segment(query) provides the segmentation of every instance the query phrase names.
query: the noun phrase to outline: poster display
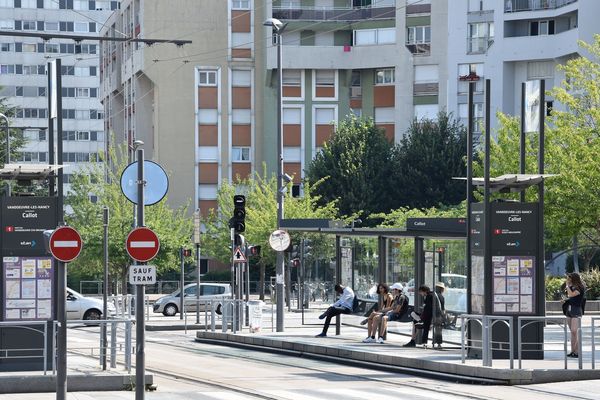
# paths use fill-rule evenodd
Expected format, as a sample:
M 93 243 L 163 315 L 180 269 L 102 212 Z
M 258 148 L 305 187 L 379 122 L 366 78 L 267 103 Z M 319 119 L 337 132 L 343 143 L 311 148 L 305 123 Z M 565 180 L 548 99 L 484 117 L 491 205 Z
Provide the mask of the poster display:
M 52 318 L 53 313 L 52 304 L 52 280 L 53 272 L 51 258 L 45 257 L 3 257 L 4 288 L 4 320 L 46 320 Z
M 510 313 L 530 314 L 534 313 L 534 274 L 535 256 L 492 256 L 493 280 L 493 313 Z

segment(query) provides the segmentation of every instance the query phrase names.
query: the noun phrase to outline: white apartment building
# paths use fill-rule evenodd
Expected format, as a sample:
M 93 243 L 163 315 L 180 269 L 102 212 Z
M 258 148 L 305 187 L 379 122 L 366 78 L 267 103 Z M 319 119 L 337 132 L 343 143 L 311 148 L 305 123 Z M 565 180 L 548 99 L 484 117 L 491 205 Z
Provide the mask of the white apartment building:
M 0 96 L 8 98 L 7 104 L 16 109 L 10 126 L 22 128 L 28 141 L 22 150 L 21 157 L 10 162 L 48 163 L 48 110 L 46 64 L 53 59 L 60 58 L 62 63 L 63 125 L 63 163 L 70 165 L 64 169 L 66 190 L 72 173 L 79 168 L 97 160 L 97 154 L 104 151 L 104 129 L 103 125 L 104 111 L 99 99 L 99 43 L 92 41 L 77 43 L 71 40 L 53 39 L 46 42 L 36 37 L 16 37 L 2 35 L 0 39 Z M 0 0 L 0 31 L 37 32 L 96 36 L 111 12 L 119 7 L 119 1 L 103 0 Z
M 455 0 L 448 10 L 449 31 L 448 38 L 448 109 L 460 117 L 465 125 L 468 113 L 467 102 L 468 80 L 476 80 L 475 106 L 476 132 L 480 132 L 481 122 L 483 118 L 484 88 L 484 79 L 491 79 L 491 124 L 492 130 L 497 126 L 496 111 L 520 116 L 521 83 L 529 80 L 546 79 L 546 90 L 560 84 L 565 75 L 556 70 L 556 66 L 580 55 L 578 40 L 592 42 L 594 33 L 599 33 L 596 19 L 600 13 L 600 2 L 591 0 Z M 552 97 L 546 97 L 547 104 L 550 108 L 555 106 Z

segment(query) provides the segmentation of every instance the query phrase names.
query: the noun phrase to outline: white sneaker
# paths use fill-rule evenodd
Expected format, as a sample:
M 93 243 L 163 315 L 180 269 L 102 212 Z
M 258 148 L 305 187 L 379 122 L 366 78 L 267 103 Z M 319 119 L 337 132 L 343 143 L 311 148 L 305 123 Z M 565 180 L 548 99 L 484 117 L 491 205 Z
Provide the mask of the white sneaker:
M 385 343 L 383 338 L 381 337 L 380 336 L 377 340 L 378 345 L 379 344 L 383 344 Z
M 368 337 L 361 342 L 363 343 L 374 343 L 375 341 L 375 339 L 369 336 L 370 337 Z

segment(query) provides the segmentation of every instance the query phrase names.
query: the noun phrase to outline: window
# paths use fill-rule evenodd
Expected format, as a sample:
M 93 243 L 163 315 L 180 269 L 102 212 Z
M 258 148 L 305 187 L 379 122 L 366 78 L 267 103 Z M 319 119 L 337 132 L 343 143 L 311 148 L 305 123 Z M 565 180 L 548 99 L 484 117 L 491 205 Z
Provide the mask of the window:
M 231 157 L 231 161 L 235 162 L 242 161 L 250 161 L 250 148 L 248 147 L 232 147 Z
M 76 10 L 89 10 L 89 1 L 87 0 L 74 0 L 73 5 L 73 9 Z
M 59 2 L 55 0 L 44 0 L 44 8 L 47 9 L 59 9 Z
M 33 31 L 37 29 L 37 25 L 36 21 L 22 21 L 22 30 L 26 30 Z
M 532 61 L 527 63 L 527 80 L 542 79 L 548 79 L 554 77 L 554 61 Z
M 318 108 L 316 109 L 315 110 L 315 124 L 324 125 L 328 125 L 334 122 L 335 122 L 335 109 L 333 108 Z
M 21 8 L 37 8 L 37 0 L 21 0 Z
M 0 74 L 14 74 L 15 72 L 15 66 L 11 64 L 1 64 L 0 67 Z
M 89 88 L 76 88 L 76 90 L 75 97 L 82 98 L 86 98 L 90 97 L 89 94 Z
M 232 0 L 232 9 L 236 9 L 238 10 L 243 9 L 241 10 L 246 10 L 250 8 L 250 0 Z
M 291 124 L 300 125 L 301 123 L 301 109 L 299 108 L 283 108 L 282 117 L 282 123 L 285 124 Z
M 542 20 L 540 21 L 530 21 L 530 36 L 547 35 L 553 35 L 555 32 L 555 20 Z
M 1 43 L 0 46 L 0 51 L 5 52 L 9 52 L 14 51 L 14 44 L 12 43 Z
M 45 52 L 48 53 L 60 53 L 60 44 L 50 43 L 46 43 L 45 48 Z
M 45 30 L 48 31 L 59 31 L 59 23 L 57 22 L 45 22 Z
M 37 51 L 37 47 L 35 43 L 23 43 L 22 46 L 22 52 L 30 52 L 34 53 Z
M 285 69 L 284 71 L 283 69 L 282 80 L 282 85 L 287 86 L 301 86 L 301 76 L 302 70 L 296 69 Z
M 417 26 L 415 27 L 407 27 L 407 44 L 416 44 L 431 43 L 431 26 Z
M 316 86 L 335 86 L 335 70 L 316 70 L 315 74 L 315 78 Z
M 13 0 L 0 0 L 0 8 L 12 8 L 14 7 L 14 3 Z
M 396 42 L 396 35 L 395 28 L 381 28 L 377 29 L 370 29 L 354 30 L 354 45 L 357 46 L 363 45 L 386 44 L 392 44 Z
M 395 71 L 392 67 L 387 69 L 380 69 L 376 70 L 375 79 L 375 84 L 378 85 L 382 85 L 393 84 L 395 81 Z
M 78 32 L 81 33 L 85 32 L 85 33 L 89 32 L 89 24 L 86 22 L 75 22 L 74 25 L 74 32 Z
M 89 132 L 85 131 L 78 131 L 77 134 L 77 140 L 80 141 L 89 141 Z
M 217 84 L 216 79 L 217 75 L 217 71 L 199 71 L 199 85 L 202 86 L 216 86 Z

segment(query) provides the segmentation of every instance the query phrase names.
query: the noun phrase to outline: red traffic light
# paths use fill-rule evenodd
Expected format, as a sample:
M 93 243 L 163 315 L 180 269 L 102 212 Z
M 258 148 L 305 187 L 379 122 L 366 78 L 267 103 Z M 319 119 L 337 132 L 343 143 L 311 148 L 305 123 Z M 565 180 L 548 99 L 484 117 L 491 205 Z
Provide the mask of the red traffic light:
M 249 246 L 247 250 L 247 256 L 252 257 L 260 257 L 261 255 L 261 246 Z
M 192 255 L 192 250 L 188 249 L 183 249 L 183 256 L 186 257 L 191 257 Z
M 292 260 L 292 267 L 299 267 L 300 265 L 300 260 L 297 258 L 296 258 Z

